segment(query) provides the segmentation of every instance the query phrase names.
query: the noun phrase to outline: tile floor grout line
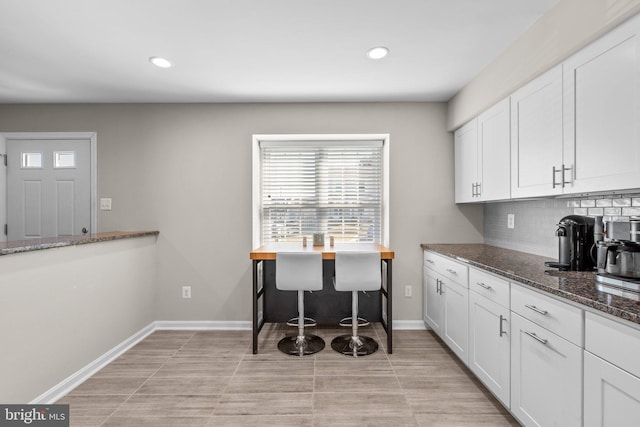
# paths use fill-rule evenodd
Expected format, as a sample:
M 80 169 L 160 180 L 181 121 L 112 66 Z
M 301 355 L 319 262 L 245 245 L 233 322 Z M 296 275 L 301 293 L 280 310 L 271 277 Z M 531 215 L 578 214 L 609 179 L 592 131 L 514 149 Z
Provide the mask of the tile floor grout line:
M 131 398 L 135 394 L 156 374 L 166 365 L 168 361 L 172 359 L 184 346 L 187 342 L 191 340 L 195 334 L 195 331 L 191 331 L 191 336 L 181 345 L 179 349 L 178 349 L 166 359 L 156 371 L 149 375 L 147 379 L 135 390 L 119 405 L 116 408 L 100 425 L 103 426 L 109 419 L 113 417 L 113 415 L 125 405 Z

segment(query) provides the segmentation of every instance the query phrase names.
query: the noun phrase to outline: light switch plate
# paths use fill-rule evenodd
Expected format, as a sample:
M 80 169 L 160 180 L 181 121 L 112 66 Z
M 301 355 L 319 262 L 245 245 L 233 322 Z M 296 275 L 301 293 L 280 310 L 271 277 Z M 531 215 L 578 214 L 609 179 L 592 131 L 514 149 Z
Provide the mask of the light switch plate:
M 100 201 L 100 210 L 107 211 L 111 211 L 112 209 L 112 199 L 110 198 L 101 198 Z

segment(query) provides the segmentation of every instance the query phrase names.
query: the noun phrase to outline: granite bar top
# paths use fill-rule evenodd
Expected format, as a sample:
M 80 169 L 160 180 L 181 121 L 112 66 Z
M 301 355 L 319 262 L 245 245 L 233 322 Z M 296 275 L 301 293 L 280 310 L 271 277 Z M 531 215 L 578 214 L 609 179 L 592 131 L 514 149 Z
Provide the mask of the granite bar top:
M 159 231 L 116 231 L 76 236 L 55 237 L 51 238 L 32 239 L 0 243 L 0 256 L 46 249 L 102 242 L 140 237 L 154 235 L 158 235 Z
M 557 260 L 507 249 L 481 244 L 421 244 L 422 248 L 454 259 L 480 269 L 503 276 L 508 279 L 609 314 L 640 325 L 640 302 L 610 293 L 597 290 L 595 280 L 596 271 L 583 272 L 561 271 L 544 266 L 544 262 Z

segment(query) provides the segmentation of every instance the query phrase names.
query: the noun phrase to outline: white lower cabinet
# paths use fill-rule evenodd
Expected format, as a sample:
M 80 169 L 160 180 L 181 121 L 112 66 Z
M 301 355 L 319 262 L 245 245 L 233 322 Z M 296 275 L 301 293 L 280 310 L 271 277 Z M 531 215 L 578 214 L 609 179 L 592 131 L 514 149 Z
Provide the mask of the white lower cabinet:
M 432 253 L 426 252 L 423 270 L 424 320 L 465 364 L 468 364 L 468 315 L 469 317 L 467 267 L 462 264 Z
M 469 291 L 469 367 L 472 371 L 485 385 L 507 408 L 510 404 L 510 313 L 508 309 L 473 291 Z
M 585 325 L 584 380 L 584 427 L 627 427 L 640 425 L 640 363 L 638 363 L 638 351 L 640 347 L 640 330 L 592 313 L 587 313 Z
M 560 337 L 513 312 L 511 318 L 511 411 L 524 426 L 558 426 L 569 427 L 582 425 L 582 374 L 583 352 L 582 348 Z
M 468 296 L 469 292 L 467 288 L 449 279 L 445 279 L 441 281 L 440 288 L 444 306 L 444 317 L 443 328 L 441 337 L 449 346 L 454 353 L 466 364 L 468 364 L 468 315 L 469 311 L 468 302 Z
M 423 290 L 424 302 L 423 306 L 424 314 L 424 321 L 431 327 L 434 332 L 440 336 L 442 335 L 442 327 L 444 307 L 439 291 L 440 287 L 439 279 L 437 277 L 437 273 L 429 268 L 423 267 Z
M 640 379 L 586 351 L 584 355 L 584 427 L 634 427 L 640 424 Z

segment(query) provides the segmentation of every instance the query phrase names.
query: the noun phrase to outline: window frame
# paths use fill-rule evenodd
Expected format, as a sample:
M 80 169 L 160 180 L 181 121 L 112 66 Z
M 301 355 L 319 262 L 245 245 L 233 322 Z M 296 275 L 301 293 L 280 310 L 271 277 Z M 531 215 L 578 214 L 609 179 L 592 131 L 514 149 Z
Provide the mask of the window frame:
M 375 140 L 382 141 L 382 178 L 383 184 L 382 193 L 382 225 L 381 236 L 383 245 L 389 246 L 389 168 L 390 134 L 254 134 L 252 145 L 252 235 L 253 247 L 256 248 L 262 245 L 261 220 L 261 142 L 273 141 L 280 142 L 321 141 L 370 141 Z

